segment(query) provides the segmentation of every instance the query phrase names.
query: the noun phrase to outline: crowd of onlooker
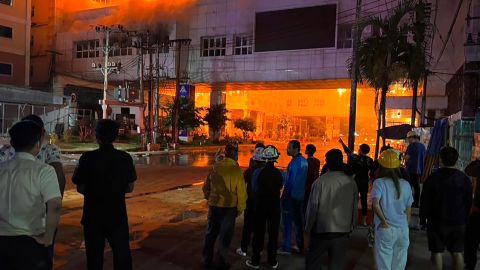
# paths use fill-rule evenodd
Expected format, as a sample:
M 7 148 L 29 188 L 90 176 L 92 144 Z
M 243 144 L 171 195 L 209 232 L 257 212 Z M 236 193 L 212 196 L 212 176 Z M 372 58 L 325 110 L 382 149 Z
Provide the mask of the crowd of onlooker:
M 406 153 L 400 153 L 387 145 L 381 149 L 379 159 L 369 158 L 370 146 L 362 144 L 356 153 L 339 140 L 343 150 L 333 149 L 326 152 L 324 165 L 315 157 L 316 147 L 310 144 L 305 147 L 305 158 L 302 154 L 300 141 L 289 141 L 286 153 L 292 158 L 285 172 L 275 166 L 281 152 L 273 145 L 257 144 L 247 170 L 243 172 L 238 163 L 238 144 L 228 144 L 223 151 L 217 153 L 214 164 L 202 188 L 208 203 L 208 223 L 203 252 L 203 263 L 206 268 L 229 269 L 228 256 L 237 218 L 243 214 L 242 240 L 236 254 L 249 258 L 245 260 L 246 267 L 260 269 L 267 234 L 267 266 L 275 269 L 279 267 L 277 255 L 287 256 L 295 253 L 305 256 L 305 269 L 321 269 L 327 256 L 328 269 L 343 269 L 350 235 L 357 226 L 368 228 L 368 244 L 373 248 L 376 266 L 378 270 L 405 269 L 408 256 L 410 228 L 418 225 L 411 218 L 413 209 L 418 208 L 419 225 L 427 231 L 428 245 L 436 269 L 443 269 L 442 253 L 446 250 L 452 254 L 454 269 L 475 269 L 480 238 L 480 187 L 471 182 L 480 176 L 480 160 L 475 160 L 463 171 L 456 168 L 459 155 L 456 149 L 447 146 L 442 148 L 439 155 L 439 168 L 427 177 L 421 190 L 420 179 L 424 173 L 425 147 L 413 131 L 407 135 L 409 144 Z M 38 116 L 29 115 L 9 128 L 10 144 L 0 147 L 0 269 L 51 270 L 53 266 L 55 237 L 60 216 L 65 182 L 59 149 L 47 142 L 43 122 Z M 83 153 L 72 177 L 78 192 L 84 195 L 82 223 L 86 250 L 87 267 L 91 270 L 103 269 L 105 241 L 107 240 L 112 250 L 115 269 L 132 269 L 132 257 L 129 244 L 129 231 L 125 194 L 133 191 L 136 174 L 132 158 L 129 154 L 115 149 L 113 143 L 118 135 L 119 125 L 113 120 L 99 120 L 95 131 L 99 149 Z M 367 219 L 370 207 L 374 214 L 373 224 Z M 218 253 L 214 261 L 214 248 L 217 241 Z M 282 245 L 278 245 L 281 232 Z
M 369 157 L 370 147 L 363 143 L 356 154 L 340 139 L 343 150 L 333 149 L 326 153 L 324 166 L 315 156 L 316 148 L 311 143 L 305 147 L 306 158 L 302 155 L 300 142 L 293 140 L 288 143 L 287 154 L 292 158 L 285 172 L 275 166 L 281 152 L 273 145 L 257 144 L 247 170 L 243 173 L 238 164 L 238 145 L 228 144 L 224 151 L 217 153 L 216 162 L 204 183 L 203 190 L 209 206 L 208 224 L 203 253 L 205 269 L 229 269 L 228 255 L 234 231 L 236 218 L 243 213 L 242 243 L 235 253 L 243 257 L 251 256 L 245 263 L 251 269 L 260 269 L 265 237 L 267 233 L 267 266 L 273 269 L 280 267 L 276 255 L 289 255 L 296 253 L 305 256 L 305 269 L 322 269 L 322 264 L 327 261 L 328 269 L 343 269 L 350 235 L 357 226 L 366 226 L 368 243 L 373 249 L 377 270 L 406 269 L 410 239 L 410 229 L 420 226 L 427 230 L 428 246 L 435 269 L 443 269 L 442 256 L 445 250 L 451 253 L 454 269 L 475 269 L 477 253 L 480 240 L 480 202 L 479 187 L 474 193 L 472 181 L 465 173 L 456 168 L 459 155 L 456 149 L 447 146 L 440 149 L 439 166 L 425 181 L 421 190 L 421 182 L 427 150 L 416 133 L 412 131 L 407 134 L 408 148 L 403 154 L 389 146 L 381 147 L 379 159 L 374 160 Z M 465 170 L 474 180 L 480 173 L 480 161 L 474 161 Z M 374 215 L 373 224 L 368 223 L 369 203 L 369 194 Z M 214 261 L 214 247 L 218 237 L 218 259 Z M 412 220 L 412 211 L 417 208 L 418 218 Z M 305 236 L 310 244 L 305 247 Z M 282 244 L 278 245 L 280 231 Z M 291 244 L 294 235 L 296 245 Z M 361 211 L 357 207 L 360 199 Z

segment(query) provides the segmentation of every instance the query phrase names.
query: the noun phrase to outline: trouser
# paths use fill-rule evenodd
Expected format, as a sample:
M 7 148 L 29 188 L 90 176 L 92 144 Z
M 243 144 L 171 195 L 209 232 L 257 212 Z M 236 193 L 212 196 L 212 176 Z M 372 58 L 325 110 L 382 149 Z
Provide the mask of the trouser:
M 86 224 L 84 227 L 84 235 L 88 270 L 99 270 L 103 269 L 105 239 L 107 239 L 113 254 L 114 270 L 132 270 L 132 258 L 129 243 L 129 231 L 128 224 L 124 224 L 109 228 L 104 227 L 93 224 Z
M 328 256 L 328 270 L 340 270 L 344 268 L 345 256 L 347 245 L 348 238 L 348 234 L 320 234 L 312 233 L 310 236 L 310 244 L 308 253 L 306 256 L 306 270 L 318 270 L 322 269 L 321 261 L 323 256 L 327 254 Z
M 480 213 L 476 212 L 471 215 L 468 222 L 466 229 L 465 238 L 465 248 L 464 255 L 465 265 L 467 270 L 474 270 L 476 266 L 477 262 L 477 252 L 480 242 L 480 230 L 479 232 L 480 224 Z
M 408 251 L 409 243 L 409 228 L 399 228 L 391 227 L 387 229 L 377 228 L 375 234 L 375 241 L 374 252 L 375 258 L 377 265 L 377 269 L 382 270 L 404 270 L 406 266 L 407 260 Z
M 420 192 L 420 175 L 414 173 L 410 173 L 410 177 L 409 182 L 413 190 L 413 195 L 414 201 L 412 205 L 413 208 L 418 208 L 419 206 Z
M 268 263 L 271 265 L 276 265 L 277 261 L 277 244 L 279 231 L 281 211 L 278 201 L 266 204 L 257 205 L 255 216 L 255 225 L 253 243 L 253 251 L 252 262 L 255 266 L 260 264 L 261 253 L 264 247 L 264 240 L 266 231 L 268 231 Z
M 254 232 L 254 212 L 253 203 L 249 201 L 247 201 L 247 207 L 245 211 L 244 212 L 244 222 L 242 231 L 241 250 L 246 253 L 248 252 L 248 248 L 250 244 L 253 232 Z
M 0 269 L 5 270 L 52 270 L 52 263 L 46 247 L 37 243 L 34 239 L 28 236 L 0 236 Z
M 359 190 L 360 195 L 360 199 L 362 210 L 362 216 L 367 216 L 368 212 L 368 182 L 366 183 L 362 183 L 358 181 L 357 182 L 357 186 Z
M 283 251 L 287 252 L 291 252 L 292 240 L 291 241 L 292 227 L 292 222 L 293 224 L 298 248 L 302 251 L 304 248 L 304 224 L 303 205 L 303 201 L 289 198 L 290 199 L 282 199 L 282 214 L 284 231 L 283 232 Z
M 205 266 L 211 266 L 213 260 L 214 248 L 217 237 L 219 238 L 219 242 L 218 253 L 220 264 L 224 265 L 227 264 L 227 255 L 233 235 L 235 226 L 235 220 L 237 213 L 237 208 L 229 208 L 210 206 L 208 214 L 208 223 L 203 252 L 204 262 Z

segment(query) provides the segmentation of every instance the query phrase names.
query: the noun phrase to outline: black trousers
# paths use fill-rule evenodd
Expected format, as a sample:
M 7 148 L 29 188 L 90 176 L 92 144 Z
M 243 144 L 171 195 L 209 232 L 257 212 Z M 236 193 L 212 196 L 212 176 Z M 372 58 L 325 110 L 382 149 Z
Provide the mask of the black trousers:
M 419 207 L 420 191 L 420 175 L 412 173 L 410 173 L 410 178 L 409 182 L 411 186 L 413 189 L 413 195 L 414 201 L 412 205 L 413 208 L 417 208 Z
M 368 179 L 366 183 L 358 181 L 356 181 L 357 185 L 360 195 L 360 199 L 362 210 L 362 216 L 367 216 L 368 212 Z
M 464 253 L 465 265 L 467 270 L 475 270 L 477 262 L 477 252 L 480 242 L 480 213 L 473 213 L 470 217 L 466 228 L 465 239 L 465 248 Z
M 344 266 L 346 249 L 347 248 L 348 234 L 340 234 L 336 235 L 332 234 L 318 234 L 312 233 L 311 235 L 309 252 L 306 257 L 306 270 L 321 270 L 322 266 L 321 262 L 323 256 L 328 254 L 328 270 L 342 270 Z
M 254 211 L 253 202 L 251 202 L 247 200 L 247 206 L 245 211 L 244 212 L 244 222 L 242 232 L 241 246 L 241 250 L 246 253 L 248 252 L 248 248 L 251 242 L 252 236 L 254 229 Z
M 237 208 L 227 208 L 210 206 L 208 214 L 208 226 L 203 250 L 204 264 L 207 267 L 212 266 L 214 252 L 214 248 L 217 237 L 219 238 L 218 255 L 221 266 L 227 265 L 227 255 L 234 232 L 236 215 L 237 215 Z
M 0 269 L 5 270 L 52 270 L 52 261 L 49 255 L 48 250 L 46 247 L 39 244 L 32 238 L 27 236 L 0 236 Z
M 103 265 L 104 257 L 105 239 L 107 239 L 113 253 L 114 269 L 117 270 L 132 270 L 132 257 L 129 242 L 129 233 L 128 224 L 125 224 L 111 228 L 105 228 L 101 226 L 97 226 L 94 224 L 84 225 L 84 233 L 86 252 L 88 270 L 103 270 Z
M 267 204 L 257 205 L 255 212 L 255 225 L 253 241 L 253 251 L 252 262 L 255 266 L 260 264 L 261 254 L 264 248 L 264 244 L 265 234 L 268 230 L 268 263 L 271 265 L 276 265 L 277 261 L 277 250 L 279 230 L 281 215 L 280 202 L 274 202 Z

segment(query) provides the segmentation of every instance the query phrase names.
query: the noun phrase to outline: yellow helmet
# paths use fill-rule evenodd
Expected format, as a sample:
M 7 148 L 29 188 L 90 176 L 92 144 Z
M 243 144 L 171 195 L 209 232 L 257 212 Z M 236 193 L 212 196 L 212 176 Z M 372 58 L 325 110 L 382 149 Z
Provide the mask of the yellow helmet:
M 381 153 L 381 154 L 378 160 L 379 164 L 383 167 L 389 169 L 394 169 L 399 168 L 401 164 L 398 153 L 395 151 L 391 149 L 390 149 Z

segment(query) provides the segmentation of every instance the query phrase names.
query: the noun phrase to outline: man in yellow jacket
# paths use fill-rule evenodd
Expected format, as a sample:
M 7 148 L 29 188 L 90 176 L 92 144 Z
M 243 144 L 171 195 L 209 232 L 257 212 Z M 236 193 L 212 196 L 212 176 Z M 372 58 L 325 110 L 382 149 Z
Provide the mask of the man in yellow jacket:
M 226 270 L 229 266 L 227 262 L 227 255 L 234 231 L 236 217 L 242 214 L 246 207 L 246 188 L 242 171 L 237 163 L 238 157 L 238 147 L 231 145 L 227 145 L 225 149 L 225 157 L 217 160 L 212 170 L 206 180 L 203 186 L 203 190 L 205 197 L 208 201 L 209 208 L 208 217 L 208 226 L 203 251 L 204 265 L 206 269 L 210 269 L 212 266 L 214 247 L 217 237 L 219 238 L 218 256 L 219 263 L 218 268 Z

